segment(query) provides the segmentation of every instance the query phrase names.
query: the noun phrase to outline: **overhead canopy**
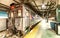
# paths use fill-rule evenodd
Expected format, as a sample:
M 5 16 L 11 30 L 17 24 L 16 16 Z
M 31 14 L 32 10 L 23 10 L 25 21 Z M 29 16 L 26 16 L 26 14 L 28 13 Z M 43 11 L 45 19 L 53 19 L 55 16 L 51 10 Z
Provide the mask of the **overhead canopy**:
M 0 18 L 8 18 L 8 16 L 7 12 L 3 11 L 0 11 Z

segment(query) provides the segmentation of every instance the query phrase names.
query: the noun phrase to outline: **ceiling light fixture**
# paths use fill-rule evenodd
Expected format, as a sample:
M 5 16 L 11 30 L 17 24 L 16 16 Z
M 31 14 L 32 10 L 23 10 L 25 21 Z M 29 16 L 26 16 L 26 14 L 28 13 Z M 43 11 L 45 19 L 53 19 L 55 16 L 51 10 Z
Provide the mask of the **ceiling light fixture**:
M 42 4 L 42 9 L 46 9 L 46 8 L 45 4 Z

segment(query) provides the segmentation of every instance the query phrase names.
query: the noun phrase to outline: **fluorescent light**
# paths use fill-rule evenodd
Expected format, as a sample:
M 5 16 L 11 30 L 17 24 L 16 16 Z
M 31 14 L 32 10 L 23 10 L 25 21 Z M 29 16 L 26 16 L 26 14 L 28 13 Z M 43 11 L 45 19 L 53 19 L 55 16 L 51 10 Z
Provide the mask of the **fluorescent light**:
M 42 9 L 46 9 L 46 8 L 45 4 L 42 4 Z
M 0 18 L 7 18 L 9 17 L 0 16 Z

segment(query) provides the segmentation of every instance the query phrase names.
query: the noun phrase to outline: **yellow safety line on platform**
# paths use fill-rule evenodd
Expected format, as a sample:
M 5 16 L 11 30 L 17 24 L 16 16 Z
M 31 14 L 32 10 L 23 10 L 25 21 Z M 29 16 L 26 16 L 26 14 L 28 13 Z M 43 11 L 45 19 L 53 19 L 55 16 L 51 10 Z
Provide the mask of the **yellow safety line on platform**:
M 27 34 L 26 35 L 24 38 L 35 38 L 36 35 L 38 31 L 40 23 L 39 24 L 38 23 L 36 27 L 35 27 Z

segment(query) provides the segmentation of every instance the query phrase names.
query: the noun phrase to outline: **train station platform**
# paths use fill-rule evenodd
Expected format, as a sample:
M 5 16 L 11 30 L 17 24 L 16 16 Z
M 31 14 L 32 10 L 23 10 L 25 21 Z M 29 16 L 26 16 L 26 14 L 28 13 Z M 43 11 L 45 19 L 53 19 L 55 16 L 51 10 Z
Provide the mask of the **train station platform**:
M 55 33 L 56 32 L 51 29 L 50 28 L 48 29 L 48 28 L 45 28 L 47 26 L 47 23 L 46 24 L 42 24 L 42 21 L 37 24 L 30 32 L 27 33 L 26 35 L 24 36 L 24 38 L 60 38 L 60 36 Z M 0 32 L 0 38 L 5 38 L 5 36 L 7 34 L 7 31 Z M 8 38 L 21 38 L 17 36 L 16 35 L 10 36 Z M 45 27 L 42 27 L 44 25 Z M 45 25 L 46 25 L 46 26 Z
M 48 29 L 43 29 L 41 22 L 38 24 L 37 25 L 37 26 L 32 29 L 28 34 L 26 34 L 24 38 L 60 38 L 60 36 L 55 33 L 55 31 L 53 31 L 53 30 L 49 28 L 50 29 L 46 28 Z M 44 23 L 43 25 L 45 25 Z M 46 25 L 47 25 L 47 24 L 46 23 Z

